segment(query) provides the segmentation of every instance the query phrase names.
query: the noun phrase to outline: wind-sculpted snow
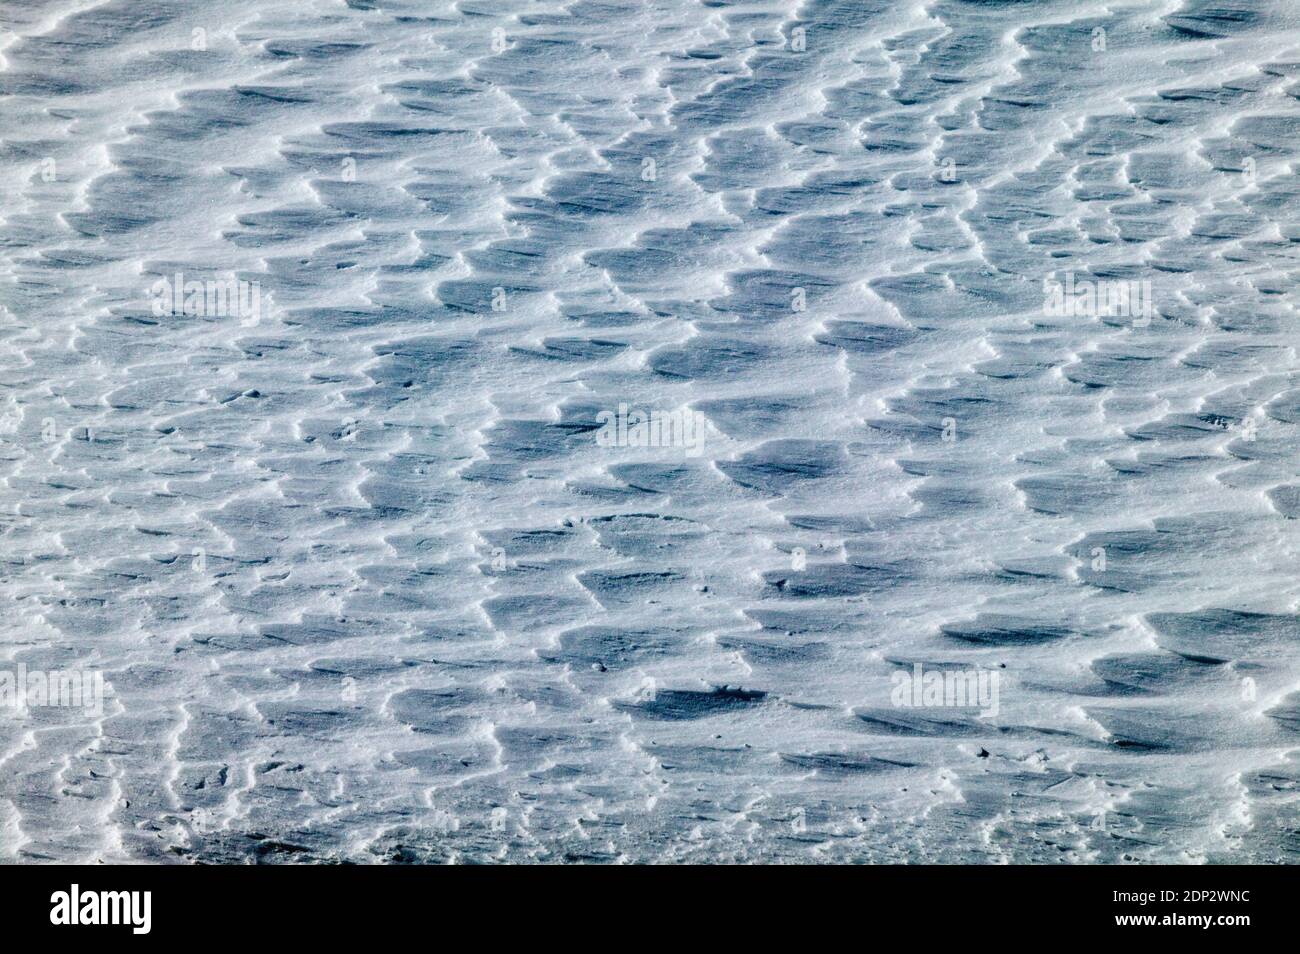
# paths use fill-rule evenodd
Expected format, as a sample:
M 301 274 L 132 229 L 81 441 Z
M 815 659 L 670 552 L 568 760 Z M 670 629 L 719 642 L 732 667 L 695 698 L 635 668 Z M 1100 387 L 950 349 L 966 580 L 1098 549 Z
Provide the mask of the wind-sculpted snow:
M 0 12 L 0 578 L 4 671 L 101 673 L 102 705 L 9 705 L 0 712 L 0 857 L 8 861 L 397 862 L 1294 862 L 1300 854 L 1300 452 L 1297 279 L 1300 274 L 1300 12 L 1286 0 L 1045 2 L 402 0 L 8 0 Z

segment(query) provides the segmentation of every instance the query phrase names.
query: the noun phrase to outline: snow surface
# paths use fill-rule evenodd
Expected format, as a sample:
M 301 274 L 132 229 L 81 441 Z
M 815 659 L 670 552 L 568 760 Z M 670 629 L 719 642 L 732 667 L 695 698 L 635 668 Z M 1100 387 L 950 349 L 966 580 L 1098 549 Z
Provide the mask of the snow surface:
M 1289 0 L 965 2 L 961 0 L 481 0 L 455 3 L 414 0 L 5 0 L 0 19 L 0 668 L 98 670 L 110 686 L 101 714 L 59 706 L 0 711 L 0 859 L 287 861 L 1277 862 L 1300 853 L 1297 277 L 1300 273 L 1300 10 Z M 998 710 L 894 704 L 895 681 L 917 666 L 997 674 Z M 1044 288 L 1069 280 L 1150 283 L 1151 315 L 1051 314 Z M 157 314 L 154 283 L 176 275 L 257 289 L 256 309 Z M 640 446 L 597 439 L 620 406 L 703 423 L 700 445 Z

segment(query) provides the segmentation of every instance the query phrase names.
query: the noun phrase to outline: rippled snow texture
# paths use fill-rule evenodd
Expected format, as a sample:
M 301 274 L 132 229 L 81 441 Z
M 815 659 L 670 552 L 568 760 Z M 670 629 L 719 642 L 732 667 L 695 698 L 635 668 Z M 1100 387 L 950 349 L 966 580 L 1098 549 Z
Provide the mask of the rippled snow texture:
M 971 2 L 967 0 L 480 0 L 456 3 L 413 0 L 6 0 L 0 12 L 0 302 L 0 584 L 6 668 L 101 670 L 111 687 L 101 715 L 55 707 L 0 711 L 0 853 L 8 860 L 1295 862 L 1300 851 L 1300 495 L 1296 288 L 1300 267 L 1300 34 L 1293 0 Z M 917 664 L 996 671 L 1000 711 L 892 706 L 891 674 Z M 1153 318 L 1045 313 L 1044 279 L 1151 282 Z M 149 287 L 173 274 L 258 283 L 258 314 L 154 314 Z M 704 448 L 600 446 L 600 416 L 620 408 L 702 413 Z

